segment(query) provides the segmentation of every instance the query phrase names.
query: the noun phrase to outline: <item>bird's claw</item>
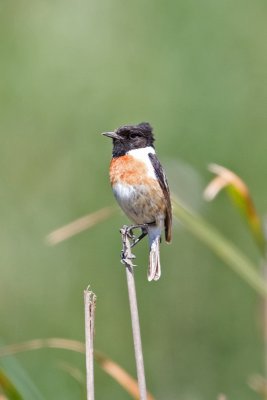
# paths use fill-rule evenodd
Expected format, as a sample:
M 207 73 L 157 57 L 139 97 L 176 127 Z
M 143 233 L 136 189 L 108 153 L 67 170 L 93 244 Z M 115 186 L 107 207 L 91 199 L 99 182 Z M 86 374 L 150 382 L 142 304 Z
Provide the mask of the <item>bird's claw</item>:
M 130 226 L 131 227 L 127 227 L 126 232 L 127 235 L 129 239 L 134 241 L 136 238 L 136 237 L 133 232 L 134 227 Z
M 121 254 L 121 263 L 125 265 L 131 265 L 129 266 L 134 267 L 137 265 L 133 264 L 132 259 L 133 261 L 136 257 L 136 256 L 132 254 L 128 254 L 128 251 L 125 251 L 125 253 L 122 249 Z

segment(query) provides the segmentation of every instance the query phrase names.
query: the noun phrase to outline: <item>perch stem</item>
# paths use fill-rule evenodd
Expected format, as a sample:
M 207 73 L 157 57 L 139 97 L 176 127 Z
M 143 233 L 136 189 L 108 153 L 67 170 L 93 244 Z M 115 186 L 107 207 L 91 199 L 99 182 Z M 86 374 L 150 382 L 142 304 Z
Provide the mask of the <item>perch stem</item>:
M 136 292 L 133 267 L 134 267 L 132 262 L 133 256 L 131 252 L 131 245 L 129 237 L 129 230 L 127 226 L 125 226 L 121 229 L 122 241 L 123 245 L 122 256 L 122 262 L 126 267 L 126 273 L 128 290 L 131 318 L 134 347 L 136 364 L 137 374 L 138 383 L 139 389 L 140 400 L 147 400 L 147 395 L 145 375 L 143 355 L 142 348 L 140 327 L 138 309 Z

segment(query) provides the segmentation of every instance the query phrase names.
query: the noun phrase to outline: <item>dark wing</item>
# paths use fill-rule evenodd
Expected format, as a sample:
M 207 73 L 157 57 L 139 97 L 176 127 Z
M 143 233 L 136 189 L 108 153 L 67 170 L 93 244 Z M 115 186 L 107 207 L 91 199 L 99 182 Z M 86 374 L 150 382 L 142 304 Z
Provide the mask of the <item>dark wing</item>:
M 165 230 L 165 237 L 167 242 L 171 242 L 172 230 L 172 210 L 170 196 L 170 192 L 166 176 L 164 171 L 156 155 L 151 153 L 148 154 L 148 155 L 152 163 L 154 170 L 159 182 L 161 188 L 163 192 L 166 204 Z

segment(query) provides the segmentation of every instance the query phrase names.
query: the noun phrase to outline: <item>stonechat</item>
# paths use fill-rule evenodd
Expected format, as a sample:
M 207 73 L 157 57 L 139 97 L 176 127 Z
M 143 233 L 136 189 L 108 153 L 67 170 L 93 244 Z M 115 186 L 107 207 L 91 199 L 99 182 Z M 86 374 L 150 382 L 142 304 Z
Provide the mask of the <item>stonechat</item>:
M 155 153 L 154 142 L 155 141 L 151 125 L 146 122 L 135 125 L 126 125 L 119 128 L 113 132 L 106 132 L 102 134 L 112 139 L 113 143 L 112 161 L 111 159 L 109 174 L 113 192 L 118 203 L 129 219 L 138 227 L 142 228 L 142 234 L 131 244 L 134 245 L 148 234 L 150 250 L 148 274 L 148 280 L 150 281 L 159 279 L 161 275 L 160 256 L 159 248 L 161 239 L 161 233 L 164 228 L 166 242 L 170 242 L 172 234 L 172 212 L 169 187 L 165 173 Z

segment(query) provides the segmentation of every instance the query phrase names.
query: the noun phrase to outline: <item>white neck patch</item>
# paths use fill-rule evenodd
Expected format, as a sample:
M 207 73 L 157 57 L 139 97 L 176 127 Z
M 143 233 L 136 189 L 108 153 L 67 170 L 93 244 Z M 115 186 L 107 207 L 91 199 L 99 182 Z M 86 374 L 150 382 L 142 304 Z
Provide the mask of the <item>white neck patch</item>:
M 127 154 L 131 155 L 137 158 L 141 159 L 142 157 L 145 158 L 147 157 L 149 153 L 155 154 L 155 149 L 153 147 L 149 146 L 148 147 L 135 149 L 134 150 L 130 150 Z M 142 160 L 144 161 L 143 158 Z
M 148 171 L 149 176 L 153 178 L 153 179 L 157 179 L 155 173 L 154 168 L 149 157 L 148 156 L 149 153 L 155 154 L 155 150 L 153 147 L 149 146 L 148 147 L 131 150 L 126 154 L 128 154 L 132 156 L 136 159 L 141 161 L 147 165 Z

